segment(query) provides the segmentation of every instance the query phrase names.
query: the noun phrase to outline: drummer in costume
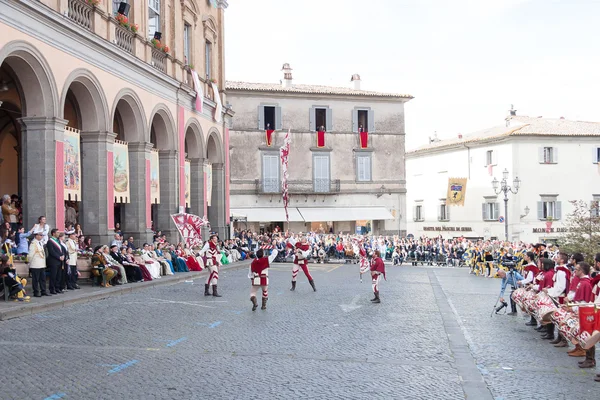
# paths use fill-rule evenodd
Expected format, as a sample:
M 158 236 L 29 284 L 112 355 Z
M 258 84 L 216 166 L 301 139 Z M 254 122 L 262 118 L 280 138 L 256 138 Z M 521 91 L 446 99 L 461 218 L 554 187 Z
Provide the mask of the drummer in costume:
M 301 267 L 309 282 L 314 291 L 316 291 L 314 281 L 308 269 L 308 257 L 310 253 L 310 247 L 305 236 L 301 238 L 300 242 L 293 238 L 289 238 L 287 246 L 292 248 L 294 251 L 294 266 L 292 270 L 292 285 L 290 289 L 292 291 L 294 291 L 296 287 L 296 281 L 299 270 Z
M 367 253 L 365 249 L 362 241 L 360 241 L 358 245 L 359 264 L 360 266 L 360 279 L 362 283 L 362 274 L 366 272 L 369 268 L 369 263 L 367 257 Z
M 547 294 L 555 299 L 558 299 L 559 304 L 564 304 L 569 286 L 569 283 L 571 275 L 571 271 L 566 266 L 568 259 L 568 255 L 564 253 L 558 253 L 558 264 L 555 268 L 555 273 L 553 277 L 553 286 L 544 290 Z M 567 347 L 568 344 L 565 338 L 559 333 L 556 339 L 549 342 L 557 347 Z M 554 325 L 552 324 L 552 337 L 553 335 Z M 548 332 L 551 330 L 548 327 Z
M 256 252 L 256 257 L 250 265 L 249 279 L 251 279 L 251 295 L 250 300 L 253 304 L 252 311 L 256 310 L 258 306 L 256 295 L 259 287 L 262 289 L 262 304 L 261 309 L 265 311 L 268 298 L 268 269 L 277 256 L 278 250 L 273 246 L 264 246 Z M 266 256 L 270 250 L 272 254 Z
M 386 280 L 385 273 L 385 264 L 381 258 L 381 254 L 379 250 L 375 250 L 371 263 L 370 267 L 372 279 L 372 288 L 374 293 L 374 297 L 370 302 L 376 303 L 380 303 L 379 290 L 379 285 L 382 275 Z
M 221 264 L 221 254 L 217 245 L 218 239 L 217 235 L 211 235 L 209 241 L 205 244 L 200 253 L 202 255 L 206 257 L 206 268 L 208 269 L 209 273 L 205 287 L 205 296 L 210 296 L 209 288 L 212 284 L 212 296 L 217 297 L 221 297 L 218 293 L 217 289 L 219 268 Z
M 530 284 L 533 284 L 536 276 L 540 273 L 539 269 L 534 262 L 535 254 L 532 252 L 528 252 L 524 254 L 523 259 L 526 264 L 523 270 L 524 275 L 524 279 L 518 282 L 519 285 L 524 287 Z M 530 326 L 536 326 L 537 322 L 532 315 L 530 321 L 525 325 Z
M 541 264 L 543 271 L 542 276 L 538 278 L 538 283 L 532 287 L 533 289 L 539 292 L 552 287 L 554 283 L 553 279 L 555 271 L 554 272 L 555 262 L 547 258 L 541 258 Z M 542 337 L 544 339 L 554 339 L 554 324 L 549 324 L 547 325 L 541 325 L 536 329 L 540 332 L 546 331 Z
M 600 253 L 595 254 L 595 264 L 596 276 L 590 279 L 590 284 L 592 287 L 592 299 L 596 305 L 596 307 L 600 308 Z M 596 364 L 595 359 L 595 344 L 598 338 L 598 333 L 596 330 L 592 336 L 592 346 L 586 351 L 585 355 L 586 359 L 578 364 L 582 368 L 588 368 L 595 367 Z M 596 382 L 600 382 L 600 374 L 597 374 L 594 379 Z

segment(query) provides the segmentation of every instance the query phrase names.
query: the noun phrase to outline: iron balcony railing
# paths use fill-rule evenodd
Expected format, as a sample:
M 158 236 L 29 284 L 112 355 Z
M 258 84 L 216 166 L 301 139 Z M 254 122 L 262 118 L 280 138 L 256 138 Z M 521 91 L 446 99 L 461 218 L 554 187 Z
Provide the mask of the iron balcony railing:
M 340 180 L 338 179 L 333 180 L 327 179 L 315 179 L 313 180 L 292 180 L 288 181 L 288 192 L 291 194 L 334 194 L 340 192 Z M 266 179 L 264 180 L 255 180 L 255 191 L 257 194 L 280 193 L 282 191 L 280 179 Z

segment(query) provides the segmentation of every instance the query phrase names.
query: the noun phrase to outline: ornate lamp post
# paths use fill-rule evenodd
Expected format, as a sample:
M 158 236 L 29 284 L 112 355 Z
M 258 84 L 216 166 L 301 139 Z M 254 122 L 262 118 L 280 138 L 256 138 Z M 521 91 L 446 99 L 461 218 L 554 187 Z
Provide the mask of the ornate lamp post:
M 504 215 L 505 233 L 505 240 L 509 241 L 508 234 L 508 193 L 517 194 L 520 187 L 521 182 L 518 177 L 514 178 L 512 187 L 508 185 L 508 180 L 509 172 L 506 168 L 503 172 L 503 178 L 500 182 L 494 177 L 492 184 L 496 196 L 502 192 L 504 193 L 504 207 L 505 211 Z

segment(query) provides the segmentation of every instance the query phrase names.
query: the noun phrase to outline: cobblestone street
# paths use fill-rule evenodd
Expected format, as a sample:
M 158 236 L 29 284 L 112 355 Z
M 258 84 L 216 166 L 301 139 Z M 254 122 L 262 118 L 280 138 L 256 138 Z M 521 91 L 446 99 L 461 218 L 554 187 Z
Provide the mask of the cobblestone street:
M 203 280 L 166 286 L 0 322 L 2 376 L 1 399 L 197 399 L 314 398 L 341 399 L 390 398 L 407 399 L 591 399 L 600 388 L 593 380 L 595 370 L 579 370 L 576 358 L 568 357 L 564 349 L 557 349 L 540 339 L 538 333 L 526 326 L 524 317 L 489 316 L 499 290 L 500 280 L 474 277 L 465 269 L 388 266 L 388 280 L 381 283 L 381 305 L 370 304 L 371 286 L 367 275 L 361 284 L 357 265 L 310 265 L 318 289 L 315 294 L 300 271 L 296 292 L 289 292 L 291 264 L 276 264 L 271 268 L 268 310 L 251 312 L 247 268 L 223 270 L 218 285 L 223 298 L 205 298 Z

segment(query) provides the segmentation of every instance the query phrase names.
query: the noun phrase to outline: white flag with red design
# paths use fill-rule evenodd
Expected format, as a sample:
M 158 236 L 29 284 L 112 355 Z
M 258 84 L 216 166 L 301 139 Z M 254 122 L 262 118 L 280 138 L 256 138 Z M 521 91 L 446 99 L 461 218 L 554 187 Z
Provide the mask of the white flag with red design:
M 201 217 L 191 214 L 181 213 L 170 215 L 174 222 L 186 245 L 190 248 L 201 247 L 203 243 L 201 230 L 203 226 L 210 227 L 210 224 L 206 217 Z
M 280 153 L 282 168 L 282 193 L 283 203 L 286 215 L 286 220 L 289 224 L 288 205 L 289 201 L 288 186 L 288 164 L 290 148 L 291 137 L 290 136 L 290 131 L 289 129 L 285 136 L 283 145 L 280 149 Z

